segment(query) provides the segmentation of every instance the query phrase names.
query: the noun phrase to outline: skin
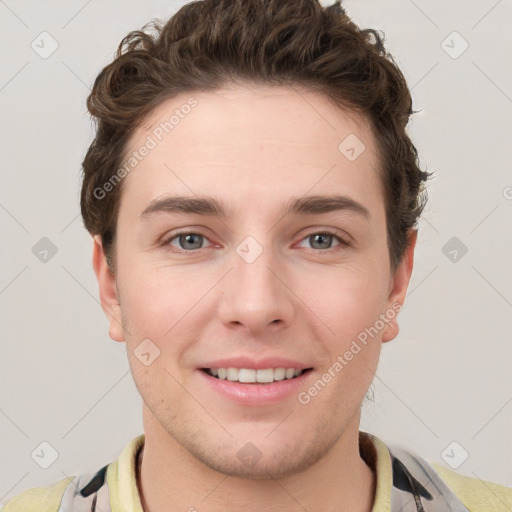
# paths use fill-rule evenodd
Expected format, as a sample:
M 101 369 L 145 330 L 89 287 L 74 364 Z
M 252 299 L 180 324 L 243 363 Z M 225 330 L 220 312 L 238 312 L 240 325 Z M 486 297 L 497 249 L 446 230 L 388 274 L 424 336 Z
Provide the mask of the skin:
M 292 358 L 314 368 L 303 387 L 306 391 L 350 346 L 354 339 L 396 303 L 403 304 L 411 274 L 417 231 L 411 230 L 409 248 L 396 272 L 391 273 L 386 236 L 386 220 L 375 139 L 365 118 L 334 106 L 323 95 L 295 87 L 237 84 L 212 92 L 185 93 L 160 104 L 132 137 L 130 149 L 139 148 L 154 128 L 192 95 L 199 103 L 124 179 L 117 229 L 116 276 L 109 271 L 99 236 L 94 237 L 93 264 L 98 281 L 102 306 L 109 319 L 111 339 L 126 343 L 132 375 L 143 400 L 143 419 L 146 438 L 138 484 L 145 512 L 162 512 L 170 510 L 247 511 L 335 510 L 370 511 L 374 500 L 375 474 L 359 456 L 358 439 L 361 405 L 376 370 L 382 345 L 398 335 L 397 321 L 387 324 L 306 406 L 298 402 L 296 393 L 274 405 L 256 407 L 240 405 L 208 388 L 198 374 L 200 364 L 217 358 L 244 355 L 259 358 L 269 355 Z M 230 215 L 225 219 L 184 213 L 158 213 L 141 220 L 140 215 L 153 199 L 169 194 L 209 195 L 226 204 Z M 370 219 L 349 211 L 283 217 L 279 211 L 290 198 L 335 193 L 349 196 L 370 210 Z M 337 147 L 350 134 L 355 134 L 367 147 L 355 161 L 349 161 Z M 264 251 L 253 263 L 247 263 L 235 250 L 247 236 L 252 236 Z M 142 364 L 133 351 L 148 337 L 161 353 L 149 366 Z M 237 452 L 249 441 L 262 453 L 261 459 L 250 468 L 237 458 Z M 340 245 L 336 238 L 318 242 L 311 235 L 333 229 L 346 237 L 350 245 Z M 203 236 L 184 244 L 176 234 L 184 227 Z

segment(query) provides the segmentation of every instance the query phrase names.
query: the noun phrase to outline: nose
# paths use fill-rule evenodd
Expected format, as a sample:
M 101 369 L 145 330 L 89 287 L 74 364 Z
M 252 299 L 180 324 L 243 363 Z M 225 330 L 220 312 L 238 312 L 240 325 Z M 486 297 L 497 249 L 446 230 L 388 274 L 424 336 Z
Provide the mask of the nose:
M 246 329 L 247 334 L 260 335 L 269 329 L 274 330 L 281 329 L 292 324 L 295 312 L 294 303 L 294 296 L 287 281 L 283 264 L 279 262 L 270 249 L 265 249 L 252 261 L 250 253 L 256 249 L 249 243 L 249 251 L 245 253 L 241 250 L 233 255 L 233 268 L 221 283 L 222 289 L 222 296 L 219 311 L 220 320 L 229 328 L 236 326 Z

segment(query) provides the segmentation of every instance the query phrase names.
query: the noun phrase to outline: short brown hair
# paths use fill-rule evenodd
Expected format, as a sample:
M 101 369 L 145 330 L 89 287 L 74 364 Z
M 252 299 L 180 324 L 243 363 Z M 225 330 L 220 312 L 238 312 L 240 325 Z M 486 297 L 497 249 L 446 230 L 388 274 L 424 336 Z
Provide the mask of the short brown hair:
M 83 180 L 81 194 L 81 211 L 85 227 L 93 235 L 100 234 L 109 266 L 115 273 L 115 238 L 122 183 L 99 197 L 97 191 L 112 178 L 121 165 L 131 136 L 158 104 L 183 92 L 220 89 L 223 85 L 244 81 L 274 85 L 297 85 L 322 94 L 338 105 L 361 114 L 370 121 L 378 145 L 385 202 L 388 246 L 392 271 L 396 270 L 408 245 L 408 230 L 415 225 L 426 203 L 426 191 L 422 185 L 431 175 L 419 169 L 416 149 L 404 129 L 413 111 L 411 96 L 403 75 L 385 48 L 383 35 L 372 29 L 360 29 L 352 22 L 338 2 L 325 8 L 316 0 L 203 0 L 191 2 L 184 6 L 164 24 L 154 19 L 139 30 L 130 32 L 119 44 L 114 60 L 101 71 L 87 100 L 88 110 L 97 123 L 96 135 L 83 160 Z

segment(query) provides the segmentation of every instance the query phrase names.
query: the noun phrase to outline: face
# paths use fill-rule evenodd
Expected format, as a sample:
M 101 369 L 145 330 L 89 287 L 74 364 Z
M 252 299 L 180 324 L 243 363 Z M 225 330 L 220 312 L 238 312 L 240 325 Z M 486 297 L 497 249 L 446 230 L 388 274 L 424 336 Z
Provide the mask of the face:
M 169 436 L 197 460 L 222 473 L 255 478 L 290 475 L 313 465 L 349 434 L 357 436 L 361 405 L 376 369 L 382 343 L 397 336 L 396 316 L 404 298 L 411 271 L 415 238 L 399 269 L 391 275 L 387 243 L 385 210 L 376 144 L 369 125 L 361 116 L 339 109 L 319 94 L 282 86 L 230 86 L 217 91 L 183 94 L 160 104 L 132 137 L 129 152 L 146 153 L 124 179 L 117 226 L 116 279 L 108 271 L 98 236 L 95 240 L 94 265 L 99 282 L 102 304 L 109 317 L 111 338 L 125 342 L 133 377 L 144 402 L 145 430 Z M 173 128 L 164 124 L 175 113 Z

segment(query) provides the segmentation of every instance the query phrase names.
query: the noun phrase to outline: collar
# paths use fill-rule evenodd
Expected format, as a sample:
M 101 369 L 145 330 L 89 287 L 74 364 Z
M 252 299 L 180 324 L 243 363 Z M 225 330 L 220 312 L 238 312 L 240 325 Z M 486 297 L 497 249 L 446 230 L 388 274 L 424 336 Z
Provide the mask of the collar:
M 140 434 L 125 446 L 117 460 L 108 466 L 106 477 L 111 501 L 112 512 L 122 512 L 128 510 L 132 512 L 144 512 L 141 503 L 137 482 L 137 459 L 144 446 L 145 434 Z M 371 512 L 389 512 L 391 508 L 392 466 L 390 454 L 385 443 L 375 436 L 366 432 L 359 431 L 359 446 L 361 457 L 376 474 L 376 487 L 374 504 Z

